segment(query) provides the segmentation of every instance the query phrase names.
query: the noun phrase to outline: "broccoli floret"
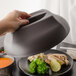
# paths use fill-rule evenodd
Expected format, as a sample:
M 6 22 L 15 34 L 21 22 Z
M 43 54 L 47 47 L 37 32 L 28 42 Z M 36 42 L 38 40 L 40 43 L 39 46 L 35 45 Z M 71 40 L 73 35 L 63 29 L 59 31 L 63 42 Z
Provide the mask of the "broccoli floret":
M 36 59 L 36 61 L 32 61 L 29 65 L 29 69 L 30 73 L 34 74 L 35 73 L 37 72 L 39 74 L 48 74 L 49 72 L 49 66 L 48 68 L 46 64 L 43 60 L 39 59 Z
M 36 64 L 38 65 L 37 70 L 38 74 L 42 74 L 49 73 L 49 67 L 47 67 L 46 63 L 43 61 L 39 59 L 36 59 Z
M 47 66 L 43 64 L 44 65 L 39 65 L 37 68 L 38 75 L 39 74 L 48 74 L 49 72 L 49 67 L 47 67 Z
M 37 65 L 36 65 L 35 61 L 32 61 L 29 65 L 29 72 L 33 74 L 34 73 L 36 72 Z
M 42 60 L 37 58 L 36 61 L 35 61 L 37 65 L 47 64 Z

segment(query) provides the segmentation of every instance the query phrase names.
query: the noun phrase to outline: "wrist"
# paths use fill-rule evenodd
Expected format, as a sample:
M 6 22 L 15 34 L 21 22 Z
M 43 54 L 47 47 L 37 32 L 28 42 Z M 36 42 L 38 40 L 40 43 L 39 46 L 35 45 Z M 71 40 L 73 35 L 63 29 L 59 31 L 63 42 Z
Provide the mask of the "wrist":
M 0 21 L 0 34 L 6 33 L 8 29 L 8 22 L 7 21 L 3 19 L 3 20 Z

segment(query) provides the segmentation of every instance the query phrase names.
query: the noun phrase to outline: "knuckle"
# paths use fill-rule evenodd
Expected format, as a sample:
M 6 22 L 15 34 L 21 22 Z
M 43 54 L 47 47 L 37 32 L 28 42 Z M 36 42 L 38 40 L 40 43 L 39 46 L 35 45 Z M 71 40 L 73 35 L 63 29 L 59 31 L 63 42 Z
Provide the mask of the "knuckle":
M 16 13 L 19 11 L 17 10 L 12 11 Z

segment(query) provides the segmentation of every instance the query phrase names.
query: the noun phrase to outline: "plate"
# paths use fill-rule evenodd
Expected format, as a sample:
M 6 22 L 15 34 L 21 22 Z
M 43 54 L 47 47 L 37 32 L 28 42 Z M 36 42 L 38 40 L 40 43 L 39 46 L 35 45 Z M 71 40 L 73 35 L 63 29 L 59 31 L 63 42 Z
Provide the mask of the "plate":
M 73 60 L 69 55 L 62 51 L 56 50 L 51 50 L 53 49 L 49 50 L 46 52 L 44 53 L 47 54 L 52 53 L 65 54 L 67 56 L 69 61 L 69 65 L 67 66 L 62 66 L 62 68 L 59 72 L 55 72 L 57 73 L 51 71 L 50 69 L 49 71 L 49 75 L 41 75 L 42 76 L 57 76 L 62 75 L 66 73 L 72 69 L 73 64 Z M 32 76 L 41 76 L 37 74 L 30 74 L 29 71 L 29 60 L 28 62 L 27 57 L 24 57 L 20 59 L 19 62 L 19 68 L 25 75 Z

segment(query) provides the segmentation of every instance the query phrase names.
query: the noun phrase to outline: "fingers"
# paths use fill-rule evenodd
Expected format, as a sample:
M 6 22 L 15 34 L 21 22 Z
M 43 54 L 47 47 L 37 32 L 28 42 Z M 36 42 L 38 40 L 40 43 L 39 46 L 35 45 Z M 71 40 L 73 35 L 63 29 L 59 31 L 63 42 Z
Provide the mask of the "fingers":
M 29 20 L 23 19 L 19 21 L 21 22 L 20 26 L 26 24 L 30 23 L 29 22 Z
M 25 12 L 21 12 L 20 14 L 22 19 L 29 18 L 31 16 Z
M 20 18 L 21 17 L 23 19 L 25 19 L 31 16 L 31 15 L 25 12 L 20 11 L 16 10 L 13 11 L 16 12 Z
M 28 13 L 16 10 L 14 11 L 18 13 L 16 14 L 19 14 L 19 18 L 18 19 L 20 22 L 21 23 L 20 26 L 24 24 L 28 24 L 29 22 L 30 21 L 25 18 L 27 18 L 31 16 L 31 15 L 28 14 Z

